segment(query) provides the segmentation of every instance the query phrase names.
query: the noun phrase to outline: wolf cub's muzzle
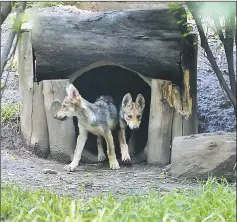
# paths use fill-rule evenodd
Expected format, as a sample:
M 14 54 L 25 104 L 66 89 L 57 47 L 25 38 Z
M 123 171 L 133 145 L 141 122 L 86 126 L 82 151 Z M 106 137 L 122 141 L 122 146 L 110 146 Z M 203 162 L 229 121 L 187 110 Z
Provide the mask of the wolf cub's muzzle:
M 57 116 L 58 111 L 61 109 L 62 105 L 59 101 L 54 101 L 51 106 L 51 113 L 54 118 L 58 120 L 63 121 L 67 119 L 68 118 L 67 116 L 61 117 Z

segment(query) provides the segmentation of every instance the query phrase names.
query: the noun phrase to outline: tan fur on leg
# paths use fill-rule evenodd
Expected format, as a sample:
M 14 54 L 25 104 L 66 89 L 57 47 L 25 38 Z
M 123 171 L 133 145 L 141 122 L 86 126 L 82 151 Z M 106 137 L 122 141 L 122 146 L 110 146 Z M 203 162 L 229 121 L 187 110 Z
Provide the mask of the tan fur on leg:
M 74 171 L 78 165 L 81 158 L 81 155 L 88 137 L 88 132 L 83 125 L 79 125 L 78 123 L 80 133 L 77 139 L 77 144 L 76 148 L 74 152 L 74 156 L 72 162 L 70 164 L 65 166 L 64 169 L 67 171 Z
M 119 140 L 120 146 L 122 157 L 121 156 L 122 160 L 123 161 L 129 161 L 131 160 L 128 150 L 128 146 L 126 142 L 125 129 L 123 128 L 121 128 L 119 132 Z
M 109 131 L 104 137 L 106 141 L 107 145 L 107 152 L 109 160 L 110 168 L 113 169 L 120 169 L 119 164 L 116 157 L 115 152 L 113 137 L 111 131 Z
M 98 156 L 98 161 L 101 162 L 105 160 L 106 158 L 103 147 L 103 144 L 102 137 L 100 136 L 97 137 L 97 142 Z

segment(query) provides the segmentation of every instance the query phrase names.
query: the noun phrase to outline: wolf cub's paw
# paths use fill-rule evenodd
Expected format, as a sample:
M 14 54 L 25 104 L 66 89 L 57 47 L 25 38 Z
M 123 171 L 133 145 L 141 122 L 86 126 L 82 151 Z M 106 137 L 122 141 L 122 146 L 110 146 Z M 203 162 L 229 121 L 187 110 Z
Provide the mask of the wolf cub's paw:
M 99 162 L 103 162 L 106 158 L 105 154 L 99 154 L 98 156 L 98 160 Z
M 122 157 L 121 158 L 123 162 L 130 162 L 131 161 L 131 157 L 130 157 L 129 153 L 122 153 Z
M 119 169 L 120 168 L 119 164 L 117 160 L 113 161 L 111 161 L 110 164 L 110 169 Z
M 128 151 L 128 146 L 127 145 L 123 145 L 123 147 L 121 147 L 122 152 L 120 153 L 122 154 L 121 158 L 123 162 L 130 162 L 131 160 L 131 158 Z
M 76 165 L 72 163 L 69 164 L 64 167 L 64 170 L 68 172 L 71 172 L 75 171 L 75 170 L 77 166 L 78 165 Z

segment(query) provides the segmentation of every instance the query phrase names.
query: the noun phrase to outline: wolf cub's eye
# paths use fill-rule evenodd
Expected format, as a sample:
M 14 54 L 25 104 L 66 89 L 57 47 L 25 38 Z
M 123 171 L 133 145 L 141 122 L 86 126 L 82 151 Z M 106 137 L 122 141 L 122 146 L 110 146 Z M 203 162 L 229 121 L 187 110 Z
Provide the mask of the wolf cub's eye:
M 132 118 L 132 115 L 130 115 L 126 116 L 130 119 Z
M 137 115 L 137 119 L 140 119 L 141 117 L 141 115 Z

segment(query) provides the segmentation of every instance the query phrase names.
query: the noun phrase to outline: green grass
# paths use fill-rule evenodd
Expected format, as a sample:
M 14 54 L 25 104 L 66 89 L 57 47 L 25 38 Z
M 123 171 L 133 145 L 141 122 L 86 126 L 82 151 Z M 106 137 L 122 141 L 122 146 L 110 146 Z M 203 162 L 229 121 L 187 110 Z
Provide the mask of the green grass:
M 178 221 L 183 222 L 225 221 L 232 222 L 236 221 L 236 199 L 235 186 L 229 185 L 223 180 L 219 185 L 215 179 L 209 179 L 206 183 L 202 184 L 198 190 L 184 190 L 162 193 L 155 191 L 146 196 L 116 196 L 111 195 L 92 198 L 88 201 L 82 201 L 67 197 L 62 197 L 47 191 L 39 190 L 32 192 L 22 189 L 15 185 L 5 183 L 2 185 L 1 198 L 1 213 L 2 221 L 48 221 L 52 222 L 61 221 L 69 222 L 102 221 L 114 222 L 139 221 Z
M 20 105 L 15 103 L 8 103 L 10 104 L 6 104 L 2 105 L 1 110 L 1 121 L 2 125 L 4 123 L 6 124 L 16 122 L 19 120 L 20 112 Z

